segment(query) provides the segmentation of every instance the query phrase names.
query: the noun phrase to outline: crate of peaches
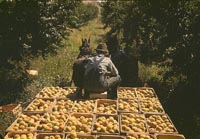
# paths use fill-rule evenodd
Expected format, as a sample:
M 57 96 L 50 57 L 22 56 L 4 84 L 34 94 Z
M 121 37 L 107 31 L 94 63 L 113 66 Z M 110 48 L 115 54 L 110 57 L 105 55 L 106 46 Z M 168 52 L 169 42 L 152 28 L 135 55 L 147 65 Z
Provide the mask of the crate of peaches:
M 55 102 L 53 99 L 36 99 L 38 98 L 35 99 L 25 108 L 24 113 L 42 113 L 51 111 L 51 109 Z
M 135 88 L 127 87 L 119 87 L 117 91 L 118 95 L 118 98 L 121 98 L 132 99 L 136 98 L 136 93 L 135 95 L 136 91 L 135 93 Z
M 34 139 L 65 139 L 65 137 L 63 133 L 55 133 L 51 132 L 53 133 L 38 133 L 36 134 L 36 138 Z
M 128 135 L 126 134 L 137 133 L 147 133 L 148 131 L 147 132 L 147 127 L 145 118 L 144 114 L 128 113 L 124 113 L 120 114 L 120 132 L 123 134 Z
M 177 129 L 175 127 L 167 114 L 145 114 L 146 119 L 147 123 L 147 126 L 149 133 L 177 133 Z
M 143 133 L 131 133 L 133 134 L 128 134 L 126 138 L 127 139 L 155 139 L 154 136 L 146 133 L 147 134 Z
M 153 88 L 143 87 L 138 87 L 140 88 L 135 88 L 136 96 L 140 101 L 140 99 L 149 98 L 158 98 Z
M 35 133 L 33 132 L 8 132 L 4 138 L 5 139 L 35 139 Z
M 66 139 L 96 139 L 96 136 L 94 135 L 86 134 L 82 134 L 74 132 L 72 132 L 67 134 L 66 135 Z
M 93 113 L 95 106 L 95 100 L 77 100 L 74 105 L 72 109 L 72 112 L 79 113 Z
M 8 127 L 6 131 L 9 132 L 25 132 L 29 131 L 31 132 L 36 131 L 37 126 L 39 123 L 41 119 L 41 116 L 43 115 L 39 114 L 30 114 L 26 113 L 28 114 L 22 114 L 9 126 L 11 127 Z
M 92 134 L 99 134 L 104 135 L 102 134 L 111 135 L 116 135 L 120 134 L 119 127 L 119 119 L 118 115 L 111 115 L 105 114 L 107 115 L 98 114 L 96 115 L 95 116 L 92 128 Z
M 63 87 L 65 88 L 60 88 L 59 93 L 57 97 L 58 98 L 65 98 L 63 99 L 68 98 L 75 98 L 76 93 L 77 89 L 77 87 Z
M 117 109 L 118 104 L 117 106 L 117 102 L 116 100 L 106 99 L 98 99 L 97 101 L 96 99 L 96 104 L 95 108 L 94 113 L 99 114 L 111 114 L 116 115 L 117 113 L 118 107 Z
M 159 100 L 160 99 L 153 99 L 147 98 L 145 99 L 139 100 L 139 104 L 141 109 L 141 112 L 147 114 L 155 114 L 159 113 L 164 114 L 165 112 Z
M 56 99 L 56 101 L 52 108 L 52 112 L 57 112 L 70 113 L 74 105 L 74 101 L 67 99 Z
M 64 131 L 68 133 L 74 132 L 82 134 L 90 134 L 91 132 L 92 125 L 93 119 L 93 115 L 91 114 L 76 113 L 72 113 L 69 117 L 66 123 L 65 129 Z
M 59 93 L 62 88 L 58 87 L 44 87 L 36 96 L 36 98 L 53 98 L 54 100 L 54 98 L 58 97 Z
M 52 113 L 45 113 L 41 118 L 39 125 L 37 127 L 37 131 L 42 132 L 63 132 L 64 130 L 66 120 L 67 122 L 68 114 L 64 113 L 54 112 Z
M 118 112 L 121 113 L 140 113 L 140 111 L 139 104 L 137 99 L 125 99 L 119 98 L 118 101 Z
M 181 134 L 168 134 L 164 133 L 166 134 L 161 133 L 157 133 L 156 135 L 155 133 L 155 139 L 185 139 L 185 137 Z
M 96 137 L 98 138 L 96 139 L 126 139 L 126 137 L 125 136 L 115 135 L 100 135 Z

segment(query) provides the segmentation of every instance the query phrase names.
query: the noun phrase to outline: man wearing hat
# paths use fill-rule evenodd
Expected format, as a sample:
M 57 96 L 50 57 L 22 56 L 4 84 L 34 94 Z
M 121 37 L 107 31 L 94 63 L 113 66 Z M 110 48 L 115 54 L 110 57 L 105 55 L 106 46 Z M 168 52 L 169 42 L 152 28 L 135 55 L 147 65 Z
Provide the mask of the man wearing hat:
M 107 47 L 105 43 L 100 43 L 95 50 L 96 50 L 97 55 L 89 58 L 88 61 L 88 62 L 85 67 L 84 84 L 85 93 L 86 97 L 89 97 L 89 92 L 97 93 L 101 93 L 107 91 L 108 93 L 108 98 L 116 99 L 117 97 L 117 88 L 121 80 L 120 76 L 117 69 L 111 60 L 108 56 L 108 51 Z

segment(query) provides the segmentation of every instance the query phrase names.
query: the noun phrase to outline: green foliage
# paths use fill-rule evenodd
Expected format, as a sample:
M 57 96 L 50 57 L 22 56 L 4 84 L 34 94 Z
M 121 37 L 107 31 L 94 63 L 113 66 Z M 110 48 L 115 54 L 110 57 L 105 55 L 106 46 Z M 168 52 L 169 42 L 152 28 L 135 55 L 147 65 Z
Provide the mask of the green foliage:
M 98 8 L 93 5 L 83 5 L 81 0 L 72 1 L 70 0 L 62 0 L 30 1 L 26 1 L 15 0 L 11 1 L 3 1 L 0 5 L 0 62 L 1 67 L 0 70 L 0 86 L 1 90 L 0 95 L 5 96 L 0 98 L 0 104 L 8 103 L 21 98 L 21 92 L 24 92 L 24 86 L 26 86 L 27 82 L 31 82 L 33 80 L 26 75 L 26 70 L 30 68 L 30 64 L 33 57 L 42 55 L 45 58 L 49 58 L 49 53 L 54 54 L 58 53 L 58 48 L 62 45 L 61 41 L 69 37 L 70 27 L 72 22 L 77 22 L 79 27 L 97 16 L 98 12 Z M 50 78 L 38 83 L 44 85 L 47 80 L 49 80 L 48 85 L 55 85 L 55 73 L 50 73 L 54 78 L 48 77 Z M 50 72 L 58 69 L 53 69 L 50 66 L 45 72 Z M 60 84 L 66 83 L 66 79 L 62 79 L 62 81 L 59 79 Z M 58 61 L 58 65 L 67 64 Z M 72 17 L 76 17 L 76 19 L 72 19 Z
M 184 119 L 182 124 L 177 117 L 176 122 L 179 128 L 186 133 L 186 137 L 190 138 L 191 136 L 197 139 L 198 132 L 192 134 L 193 128 L 198 127 L 194 124 L 190 131 L 185 132 L 188 128 L 183 129 L 182 125 L 187 123 L 192 116 L 184 115 L 179 115 L 178 111 L 185 113 L 189 113 L 192 115 L 199 115 L 199 110 L 189 108 L 186 104 L 187 99 L 190 98 L 189 102 L 191 107 L 199 105 L 199 99 L 200 95 L 198 91 L 200 88 L 200 73 L 199 75 L 200 67 L 200 46 L 199 48 L 200 42 L 199 38 L 200 36 L 200 5 L 199 1 L 193 0 L 179 0 L 175 1 L 171 0 L 160 0 L 156 1 L 140 0 L 135 0 L 131 1 L 108 1 L 102 5 L 102 17 L 106 27 L 111 27 L 109 34 L 116 36 L 120 45 L 127 47 L 137 47 L 139 55 L 138 59 L 141 63 L 148 64 L 148 66 L 154 62 L 165 71 L 161 76 L 157 74 L 157 67 L 151 66 L 148 68 L 140 64 L 140 75 L 141 81 L 147 81 L 152 86 L 159 90 L 162 94 L 163 102 L 172 110 L 168 112 L 175 118 L 177 114 Z M 166 66 L 169 67 L 167 71 L 164 70 Z M 137 53 L 132 53 L 132 55 L 137 55 Z
M 142 63 L 139 63 L 139 77 L 141 82 L 143 83 L 147 82 L 146 83 L 148 83 L 148 81 L 152 80 L 153 78 L 159 81 L 159 82 L 163 82 L 164 81 L 163 77 L 165 73 L 169 70 L 167 67 L 163 68 L 156 65 L 155 64 L 151 65 L 146 65 Z
M 3 1 L 0 5 L 0 60 L 1 69 L 0 74 L 0 87 L 2 90 L 0 94 L 6 98 L 1 97 L 0 104 L 8 103 L 14 100 L 21 98 L 21 92 L 23 92 L 23 89 L 29 79 L 26 75 L 26 69 L 29 69 L 31 57 L 36 56 L 40 53 L 44 56 L 50 52 L 56 52 L 57 47 L 63 37 L 68 37 L 66 27 L 69 26 L 69 20 L 70 16 L 74 14 L 75 7 L 79 6 L 82 0 L 72 1 L 68 0 L 40 1 L 26 1 L 14 0 L 12 1 Z
M 12 113 L 8 112 L 3 112 L 5 113 L 0 112 L 0 126 L 1 124 L 0 128 L 1 126 L 0 131 L 0 139 L 2 134 L 2 139 L 3 139 L 3 138 L 5 135 L 5 130 L 8 129 L 6 128 L 10 126 L 12 122 L 16 119 L 16 115 L 15 117 Z
M 97 5 L 91 4 L 83 4 L 83 2 L 80 6 L 75 9 L 75 12 L 73 16 L 71 16 L 69 22 L 71 27 L 76 27 L 76 28 L 81 26 L 87 23 L 92 19 L 96 18 L 97 17 L 99 13 L 99 9 Z
M 187 71 L 184 71 L 186 65 L 191 66 L 198 67 L 195 62 L 199 57 L 195 54 L 200 51 L 198 46 L 199 42 L 198 37 L 199 27 L 197 26 L 199 22 L 199 3 L 194 1 L 158 1 L 154 2 L 142 1 L 135 0 L 133 1 L 124 2 L 118 1 L 109 1 L 103 5 L 103 10 L 102 14 L 105 25 L 111 27 L 110 34 L 114 34 L 120 36 L 118 38 L 127 45 L 134 45 L 136 42 L 136 46 L 140 48 L 140 53 L 142 62 L 155 60 L 159 58 L 163 61 L 168 58 L 173 59 L 172 66 L 176 66 L 177 70 L 185 75 Z M 183 53 L 187 57 L 181 58 L 180 57 Z M 194 49 L 189 49 L 192 47 Z M 190 62 L 194 61 L 193 63 Z
M 169 75 L 173 76 L 174 74 L 178 74 L 186 76 L 188 82 L 196 86 L 196 82 L 200 83 L 199 70 L 199 60 L 200 58 L 198 53 L 200 52 L 199 45 L 200 43 L 198 38 L 199 38 L 200 27 L 198 25 L 200 21 L 200 3 L 196 1 L 188 1 L 184 0 L 176 1 L 141 1 L 136 0 L 132 1 L 123 2 L 119 1 L 109 1 L 103 4 L 103 9 L 102 13 L 104 25 L 111 27 L 110 34 L 115 34 L 121 43 L 125 43 L 125 46 L 131 47 L 135 47 L 139 48 L 139 60 L 144 63 L 151 63 L 152 61 L 161 62 L 167 61 L 169 58 L 172 62 L 167 63 L 171 68 L 171 74 L 166 75 L 166 78 Z M 133 55 L 137 55 L 137 53 L 133 53 Z
M 75 9 L 81 2 L 80 0 L 74 1 L 65 0 L 53 1 L 47 0 L 49 1 L 21 1 L 15 0 L 17 1 L 4 1 L 0 6 L 1 11 L 0 14 L 1 21 L 0 24 L 0 36 L 1 42 L 0 46 L 2 50 L 1 53 L 1 59 L 6 60 L 11 57 L 18 60 L 25 55 L 31 54 L 37 54 L 39 50 L 43 53 L 54 51 L 56 51 L 52 44 L 58 44 L 63 37 L 67 33 L 65 29 L 69 21 L 70 17 Z
M 156 58 L 158 57 L 152 54 L 156 51 L 157 51 L 156 42 L 158 42 L 159 37 L 154 40 L 154 36 L 158 36 L 159 28 L 159 24 L 154 23 L 156 22 L 154 18 L 148 16 L 143 9 L 147 6 L 145 2 L 143 1 L 133 0 L 135 1 L 128 1 L 124 2 L 120 1 L 108 1 L 107 3 L 103 4 L 102 17 L 106 27 L 108 26 L 111 27 L 111 32 L 110 30 L 109 34 L 114 34 L 119 40 L 119 41 L 127 47 L 135 47 L 139 48 L 135 54 L 136 57 L 140 56 L 140 60 L 146 63 L 148 63 L 150 58 Z M 154 35 L 153 33 L 154 30 Z
M 165 33 L 162 37 L 160 41 L 159 47 L 159 51 L 163 54 L 165 59 L 168 58 L 172 59 L 172 61 L 171 65 L 176 73 L 180 73 L 187 76 L 189 82 L 193 82 L 192 81 L 198 74 L 199 69 L 198 64 L 199 58 L 200 58 L 198 53 L 200 52 L 199 46 L 200 42 L 199 41 L 199 35 L 200 29 L 198 25 L 200 22 L 200 16 L 199 12 L 200 12 L 199 8 L 200 4 L 194 1 L 177 1 L 175 2 L 169 2 L 152 3 L 151 6 L 153 10 L 148 10 L 157 21 L 165 31 Z M 164 17 L 162 18 L 159 17 Z
M 27 76 L 25 72 L 26 62 L 22 61 L 18 61 L 14 60 L 16 61 L 9 61 L 9 63 L 13 65 L 12 69 L 9 69 L 5 67 L 1 67 L 0 70 L 0 84 L 1 90 L 0 94 L 1 96 L 0 100 L 0 104 L 7 104 L 13 102 L 15 102 L 18 98 L 22 97 L 21 91 L 22 92 L 23 92 L 23 88 L 26 84 L 27 78 Z

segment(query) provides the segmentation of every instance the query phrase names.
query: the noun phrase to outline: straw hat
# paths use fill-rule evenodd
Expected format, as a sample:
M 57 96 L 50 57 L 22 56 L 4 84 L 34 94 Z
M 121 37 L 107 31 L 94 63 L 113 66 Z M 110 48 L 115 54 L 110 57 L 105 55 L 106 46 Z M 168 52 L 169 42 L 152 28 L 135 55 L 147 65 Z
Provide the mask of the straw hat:
M 104 43 L 100 43 L 95 50 L 97 51 L 104 52 L 108 53 L 107 45 Z

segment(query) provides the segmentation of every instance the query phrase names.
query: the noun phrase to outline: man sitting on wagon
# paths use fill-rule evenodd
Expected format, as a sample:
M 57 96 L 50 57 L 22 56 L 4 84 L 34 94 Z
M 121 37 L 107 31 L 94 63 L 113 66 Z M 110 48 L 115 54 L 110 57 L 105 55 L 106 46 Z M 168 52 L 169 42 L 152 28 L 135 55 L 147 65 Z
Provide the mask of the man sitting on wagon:
M 109 54 L 108 52 L 107 45 L 104 43 L 100 43 L 95 50 L 96 50 L 97 55 L 89 57 L 87 60 L 87 64 L 85 65 L 84 84 L 85 93 L 85 97 L 88 98 L 90 92 L 95 93 L 101 93 L 107 91 L 108 95 L 108 98 L 115 99 L 117 98 L 117 86 L 118 88 L 120 81 L 121 83 L 121 79 L 117 69 L 111 60 L 108 55 Z

